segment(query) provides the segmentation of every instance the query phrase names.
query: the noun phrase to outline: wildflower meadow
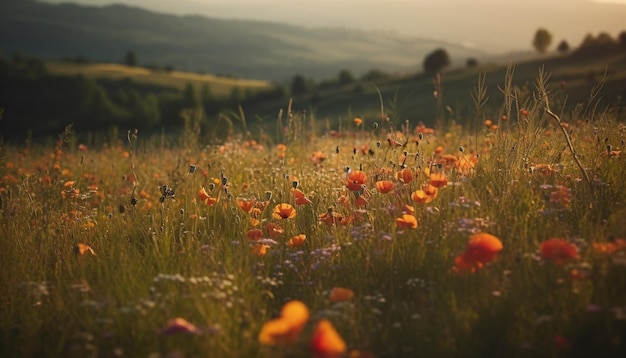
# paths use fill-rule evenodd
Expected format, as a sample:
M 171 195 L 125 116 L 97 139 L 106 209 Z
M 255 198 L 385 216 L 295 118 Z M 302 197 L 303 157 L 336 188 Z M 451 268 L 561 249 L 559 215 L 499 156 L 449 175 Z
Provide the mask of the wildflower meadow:
M 599 105 L 597 93 L 571 111 L 559 111 L 559 91 L 548 84 L 549 75 L 540 71 L 533 88 L 521 94 L 507 78 L 500 98 L 486 98 L 481 81 L 471 90 L 474 112 L 461 123 L 441 117 L 434 126 L 411 122 L 409 113 L 390 116 L 382 105 L 375 115 L 343 119 L 331 125 L 289 108 L 277 118 L 276 136 L 249 128 L 227 132 L 221 141 L 208 141 L 191 117 L 177 138 L 125 130 L 100 140 L 77 135 L 70 128 L 48 142 L 1 146 L 0 167 L 0 356 L 86 357 L 623 357 L 626 352 L 626 169 L 624 112 L 617 107 Z

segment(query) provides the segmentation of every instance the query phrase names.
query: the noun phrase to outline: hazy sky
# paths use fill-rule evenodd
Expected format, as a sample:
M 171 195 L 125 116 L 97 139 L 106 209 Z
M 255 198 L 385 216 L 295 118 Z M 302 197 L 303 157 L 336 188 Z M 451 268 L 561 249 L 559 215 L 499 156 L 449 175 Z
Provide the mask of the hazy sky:
M 182 15 L 195 14 L 217 18 L 236 19 L 246 19 L 286 23 L 307 27 L 340 27 L 373 31 L 385 31 L 415 37 L 423 37 L 476 47 L 489 52 L 505 53 L 511 50 L 530 49 L 531 37 L 539 27 L 544 27 L 553 33 L 555 42 L 566 40 L 575 47 L 588 33 L 606 32 L 615 36 L 626 29 L 626 0 L 593 0 L 599 2 L 621 3 L 622 5 L 605 5 L 595 4 L 590 0 L 40 0 L 54 3 L 67 2 L 95 5 L 122 3 L 141 7 L 155 11 Z

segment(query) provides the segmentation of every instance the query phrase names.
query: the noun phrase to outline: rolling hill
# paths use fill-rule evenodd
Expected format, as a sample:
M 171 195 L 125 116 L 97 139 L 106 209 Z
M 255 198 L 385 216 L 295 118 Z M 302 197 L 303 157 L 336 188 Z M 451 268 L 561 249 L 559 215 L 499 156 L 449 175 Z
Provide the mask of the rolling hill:
M 296 72 L 316 79 L 334 77 L 342 69 L 348 69 L 357 75 L 374 68 L 390 72 L 413 72 L 421 67 L 421 62 L 425 55 L 442 46 L 449 52 L 453 62 L 462 63 L 469 57 L 481 57 L 484 53 L 461 45 L 422 38 L 406 37 L 384 32 L 368 32 L 337 28 L 310 28 L 266 22 L 239 20 L 224 20 L 200 16 L 168 15 L 122 5 L 93 7 L 70 4 L 50 4 L 27 0 L 5 0 L 0 3 L 0 48 L 6 55 L 17 51 L 48 59 L 57 59 L 68 56 L 83 56 L 96 62 L 122 62 L 125 54 L 130 50 L 137 54 L 140 64 L 159 67 L 169 66 L 181 70 L 277 81 L 288 81 Z

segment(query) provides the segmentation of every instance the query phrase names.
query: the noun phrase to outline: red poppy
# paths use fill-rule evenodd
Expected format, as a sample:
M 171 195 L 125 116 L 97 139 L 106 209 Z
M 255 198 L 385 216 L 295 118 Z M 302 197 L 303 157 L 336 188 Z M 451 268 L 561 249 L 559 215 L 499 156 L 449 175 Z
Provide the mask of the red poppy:
M 296 215 L 296 211 L 293 207 L 293 206 L 287 203 L 284 203 L 276 205 L 272 213 L 272 217 L 275 219 L 290 219 L 295 217 Z
M 364 197 L 365 196 L 360 195 L 355 199 L 354 205 L 355 204 L 356 208 L 357 207 L 365 206 L 369 204 L 368 200 Z
M 257 241 L 262 238 L 263 234 L 261 230 L 259 229 L 251 229 L 247 232 L 247 236 L 250 240 L 255 241 Z
M 542 242 L 540 245 L 540 251 L 542 256 L 546 259 L 558 265 L 562 265 L 568 261 L 578 259 L 579 257 L 578 251 L 577 247 L 563 239 L 559 238 L 552 238 Z
M 363 171 L 359 170 L 355 170 L 351 171 L 346 182 L 346 186 L 349 190 L 354 191 L 359 191 L 365 183 L 367 179 L 367 176 Z
M 284 233 L 284 229 L 279 225 L 275 223 L 268 223 L 265 228 L 270 238 L 276 238 L 282 234 Z

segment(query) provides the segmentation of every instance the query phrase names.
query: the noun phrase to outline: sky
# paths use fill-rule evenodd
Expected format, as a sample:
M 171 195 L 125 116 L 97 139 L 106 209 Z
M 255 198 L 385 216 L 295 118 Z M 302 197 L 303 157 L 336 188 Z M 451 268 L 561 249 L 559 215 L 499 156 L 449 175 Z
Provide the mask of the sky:
M 607 32 L 615 37 L 626 28 L 626 0 L 554 0 L 174 0 L 39 0 L 49 2 L 74 2 L 91 5 L 102 5 L 114 3 L 123 3 L 156 11 L 181 15 L 194 14 L 217 18 L 255 20 L 286 23 L 311 28 L 338 27 L 361 30 L 389 32 L 412 37 L 435 39 L 493 52 L 504 53 L 521 47 L 528 48 L 534 33 L 539 27 L 544 27 L 553 33 L 555 43 L 565 39 L 574 47 L 589 33 Z M 614 4 L 600 4 L 596 2 L 610 2 Z

